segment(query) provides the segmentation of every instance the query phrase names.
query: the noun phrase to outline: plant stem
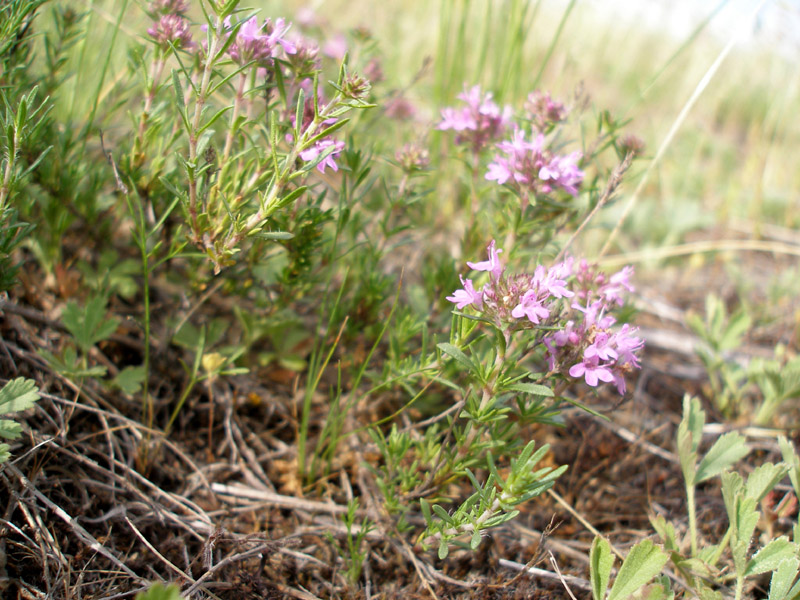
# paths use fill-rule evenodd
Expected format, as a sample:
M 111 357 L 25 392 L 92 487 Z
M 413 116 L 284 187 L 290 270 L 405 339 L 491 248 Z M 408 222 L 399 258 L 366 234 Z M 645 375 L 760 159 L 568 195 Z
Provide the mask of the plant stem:
M 189 211 L 194 243 L 199 245 L 201 241 L 201 234 L 198 221 L 197 175 L 196 177 L 198 134 L 202 113 L 208 91 L 219 42 L 221 38 L 221 32 L 224 25 L 222 17 L 218 17 L 209 45 L 200 86 L 195 99 L 195 109 L 191 127 L 188 132 L 189 140 L 189 157 L 188 161 L 191 169 L 189 173 Z
M 163 55 L 159 54 L 154 60 L 151 69 L 151 80 L 145 98 L 143 110 L 140 117 L 137 135 L 133 148 L 132 164 L 141 164 L 144 159 L 144 137 L 148 120 L 152 106 L 165 64 Z
M 689 522 L 691 553 L 692 558 L 697 556 L 698 551 L 697 530 L 695 496 L 695 489 L 694 485 L 687 485 L 686 489 L 687 495 L 687 510 Z

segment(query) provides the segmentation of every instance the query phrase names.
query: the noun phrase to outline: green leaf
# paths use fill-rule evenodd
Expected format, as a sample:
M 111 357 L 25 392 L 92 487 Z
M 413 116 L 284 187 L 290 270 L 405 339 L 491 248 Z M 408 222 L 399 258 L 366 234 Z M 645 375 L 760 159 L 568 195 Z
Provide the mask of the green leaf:
M 448 544 L 444 538 L 441 538 L 440 541 L 438 551 L 438 556 L 440 560 L 444 560 L 447 556 L 449 552 Z
M 745 492 L 748 497 L 754 498 L 757 502 L 761 502 L 766 495 L 782 480 L 789 470 L 788 466 L 782 463 L 775 465 L 768 463 L 764 463 L 755 469 L 748 477 L 745 488 Z
M 683 475 L 687 486 L 694 486 L 696 482 L 696 471 L 697 451 L 702 434 L 702 429 L 706 415 L 701 409 L 699 400 L 686 394 L 683 400 L 683 417 L 679 425 L 677 435 L 677 448 Z
M 35 402 L 39 400 L 40 397 L 34 381 L 20 377 L 10 381 L 0 390 L 0 415 L 5 415 L 26 410 L 32 407 Z
M 453 345 L 445 342 L 437 344 L 437 346 L 440 350 L 454 359 L 463 366 L 471 371 L 475 371 L 475 366 L 469 358 L 460 349 Z
M 671 589 L 670 579 L 667 575 L 663 575 L 658 578 L 658 581 L 651 586 L 642 597 L 643 600 L 674 600 L 674 593 Z
M 454 526 L 455 523 L 452 517 L 448 514 L 446 510 L 439 505 L 433 505 L 432 508 L 433 512 L 443 520 L 449 525 Z
M 746 445 L 744 436 L 736 432 L 731 432 L 721 436 L 715 443 L 702 460 L 696 471 L 696 480 L 698 483 L 706 480 L 720 473 L 740 460 L 750 452 L 750 448 Z
M 674 526 L 671 522 L 667 521 L 663 516 L 659 515 L 659 516 L 650 517 L 650 521 L 651 525 L 660 538 L 666 550 L 671 551 L 677 551 L 679 547 Z
M 422 514 L 426 523 L 426 525 L 430 526 L 432 521 L 431 511 L 429 502 L 425 499 L 421 497 L 420 504 Z
M 164 586 L 160 583 L 156 583 L 146 592 L 137 594 L 134 600 L 182 600 L 179 587 L 175 585 Z
M 785 437 L 781 436 L 779 439 L 779 446 L 784 461 L 789 467 L 789 476 L 796 495 L 800 495 L 800 458 L 797 454 L 792 443 L 788 441 Z
M 173 87 L 175 94 L 176 102 L 178 106 L 181 113 L 185 112 L 184 96 L 184 92 L 179 77 L 178 70 L 173 69 L 171 75 L 172 73 L 172 79 Z
M 114 318 L 105 319 L 106 307 L 106 300 L 103 296 L 99 295 L 91 298 L 82 310 L 75 302 L 69 302 L 62 313 L 62 321 L 64 325 L 72 335 L 85 355 L 97 343 L 109 337 L 116 329 L 119 324 L 119 320 Z
M 611 570 L 613 567 L 614 559 L 609 542 L 600 536 L 595 536 L 590 553 L 590 577 L 593 596 L 594 600 L 603 600 L 608 586 Z
M 10 458 L 9 445 L 4 443 L 0 443 L 0 464 L 4 463 Z
M 554 395 L 552 390 L 548 387 L 543 385 L 530 383 L 516 383 L 503 388 L 503 390 L 515 391 L 527 394 L 531 394 L 539 396 L 544 396 L 551 397 Z
M 112 381 L 112 385 L 120 389 L 127 394 L 135 394 L 140 390 L 147 376 L 147 372 L 144 365 L 138 366 L 129 366 L 124 368 Z
M 10 420 L 4 419 L 0 419 L 0 437 L 11 440 L 16 439 L 21 434 L 22 428 L 20 424 Z
M 288 240 L 294 238 L 294 234 L 290 232 L 283 232 L 279 231 L 269 232 L 255 231 L 249 236 L 269 240 Z
M 660 573 L 669 558 L 668 554 L 663 551 L 650 540 L 645 539 L 633 547 L 623 562 L 607 600 L 625 600 L 645 585 L 653 578 Z
M 782 561 L 774 570 L 771 579 L 768 600 L 783 600 L 789 598 L 790 589 L 800 567 L 800 561 L 795 557 L 791 557 Z
M 797 549 L 796 545 L 789 541 L 787 537 L 781 536 L 771 541 L 754 555 L 748 564 L 745 573 L 746 576 L 755 575 L 768 572 L 777 569 L 784 560 L 794 558 L 797 553 Z
M 480 544 L 481 540 L 481 533 L 477 528 L 473 532 L 471 539 L 470 547 L 473 551 L 477 550 Z

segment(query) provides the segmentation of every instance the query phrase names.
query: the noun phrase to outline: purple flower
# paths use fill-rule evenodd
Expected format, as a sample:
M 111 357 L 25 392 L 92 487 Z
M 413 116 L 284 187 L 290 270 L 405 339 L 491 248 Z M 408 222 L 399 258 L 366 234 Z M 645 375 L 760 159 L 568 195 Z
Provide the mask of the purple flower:
M 504 268 L 499 259 L 498 254 L 502 252 L 502 249 L 496 249 L 496 245 L 494 240 L 492 240 L 487 248 L 489 255 L 489 260 L 476 263 L 467 262 L 467 265 L 471 268 L 478 271 L 490 271 L 493 279 L 498 280 L 504 269 Z
M 535 91 L 530 93 L 524 106 L 535 128 L 539 131 L 546 131 L 553 125 L 565 120 L 567 114 L 567 110 L 562 102 L 558 102 L 553 100 L 549 93 Z
M 147 11 L 151 16 L 160 15 L 176 14 L 181 15 L 185 13 L 188 9 L 186 0 L 151 0 L 148 4 Z
M 638 330 L 625 323 L 613 336 L 613 341 L 619 354 L 617 364 L 630 364 L 639 369 L 638 357 L 634 353 L 639 350 L 644 346 L 644 341 L 640 338 L 631 335 Z
M 178 49 L 186 49 L 194 47 L 191 37 L 188 21 L 178 14 L 169 14 L 163 15 L 148 29 L 147 33 L 153 38 L 163 51 L 167 51 L 171 45 Z
M 601 331 L 596 334 L 594 342 L 585 349 L 584 354 L 584 358 L 592 358 L 596 357 L 602 360 L 610 360 L 618 358 L 618 353 L 613 349 L 614 338 L 604 331 Z
M 577 152 L 564 156 L 555 155 L 545 147 L 545 138 L 543 134 L 535 134 L 530 141 L 526 140 L 524 131 L 517 129 L 510 140 L 503 141 L 497 144 L 500 154 L 495 155 L 494 159 L 489 165 L 485 179 L 497 181 L 501 185 L 507 184 L 519 194 L 525 205 L 539 194 L 547 194 L 558 188 L 572 195 L 576 195 L 583 178 L 583 172 L 576 166 L 581 154 Z
M 343 34 L 339 33 L 324 43 L 322 50 L 324 54 L 340 62 L 344 57 L 348 50 L 346 38 Z
M 569 344 L 570 345 L 577 346 L 580 341 L 581 335 L 573 329 L 575 325 L 573 321 L 568 321 L 563 330 L 555 332 L 553 335 L 553 339 L 557 347 L 562 347 Z
M 277 45 L 281 46 L 287 54 L 293 54 L 297 51 L 295 45 L 284 37 L 290 27 L 282 18 L 277 19 L 274 24 L 268 18 L 263 25 L 259 25 L 257 17 L 253 16 L 242 24 L 238 31 L 234 42 L 228 47 L 227 51 L 233 61 L 240 65 L 255 61 L 262 65 L 270 64 L 277 53 Z M 226 26 L 229 26 L 229 20 L 226 19 Z
M 479 309 L 482 307 L 483 301 L 482 291 L 476 291 L 473 286 L 473 282 L 469 279 L 465 280 L 461 275 L 460 278 L 463 288 L 455 291 L 452 296 L 447 296 L 447 300 L 456 304 L 456 308 L 460 310 L 469 305 L 473 305 Z
M 317 160 L 320 155 L 326 152 L 330 148 L 334 148 L 317 164 L 317 168 L 321 173 L 325 172 L 326 167 L 330 167 L 333 171 L 338 171 L 338 167 L 334 160 L 340 153 L 343 149 L 345 145 L 343 141 L 336 141 L 331 138 L 325 138 L 317 141 L 314 145 L 300 153 L 300 158 L 308 163 Z
M 603 316 L 605 306 L 602 301 L 598 300 L 584 307 L 576 303 L 571 304 L 573 308 L 584 313 L 584 320 L 585 328 L 587 329 L 595 325 L 602 329 L 606 329 L 612 326 L 617 321 L 614 317 L 609 315 Z
M 584 174 L 578 167 L 577 162 L 581 159 L 582 153 L 576 151 L 566 156 L 554 156 L 550 162 L 542 167 L 539 172 L 539 178 L 543 181 L 552 181 L 554 185 L 563 189 L 571 195 L 576 196 L 578 192 L 578 187 L 582 182 Z
M 603 365 L 599 364 L 599 359 L 596 357 L 589 358 L 584 356 L 584 360 L 572 366 L 569 371 L 569 375 L 576 378 L 584 377 L 587 384 L 593 387 L 597 386 L 599 381 L 607 382 L 608 383 L 614 381 L 614 375 L 607 365 Z
M 631 266 L 626 266 L 620 271 L 611 276 L 607 284 L 603 285 L 599 290 L 599 294 L 608 302 L 613 302 L 621 306 L 624 304 L 623 295 L 624 291 L 633 292 L 634 288 L 630 282 L 632 276 L 635 269 Z
M 507 106 L 502 110 L 493 102 L 491 93 L 483 93 L 477 85 L 456 96 L 468 105 L 464 107 L 456 108 L 447 107 L 441 111 L 442 120 L 436 128 L 440 130 L 453 130 L 459 132 L 455 139 L 456 144 L 470 146 L 473 152 L 477 153 L 489 142 L 500 137 L 505 133 L 511 118 L 511 108 Z
M 624 376 L 622 374 L 615 371 L 613 372 L 614 382 L 618 392 L 620 395 L 624 395 L 626 391 L 626 384 Z
M 523 296 L 520 303 L 512 310 L 512 316 L 516 318 L 527 316 L 530 321 L 535 324 L 539 324 L 542 320 L 546 320 L 550 315 L 549 310 L 543 306 L 541 300 L 537 297 L 537 293 L 533 290 L 529 290 Z

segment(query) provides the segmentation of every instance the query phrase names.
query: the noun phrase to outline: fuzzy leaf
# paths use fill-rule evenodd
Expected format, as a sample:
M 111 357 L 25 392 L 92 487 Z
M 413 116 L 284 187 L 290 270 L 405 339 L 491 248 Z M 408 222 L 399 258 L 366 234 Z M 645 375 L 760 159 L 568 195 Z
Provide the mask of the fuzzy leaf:
M 683 417 L 679 425 L 677 433 L 677 448 L 683 475 L 687 486 L 693 486 L 696 482 L 696 472 L 697 450 L 702 433 L 702 429 L 706 414 L 701 410 L 699 400 L 686 395 L 683 401 Z
M 603 600 L 608 586 L 610 575 L 614 562 L 614 557 L 611 551 L 609 542 L 600 536 L 596 536 L 593 542 L 590 553 L 590 576 L 593 600 Z
M 785 437 L 781 436 L 779 439 L 779 445 L 784 462 L 789 466 L 789 476 L 796 495 L 800 495 L 800 458 L 798 456 L 792 443 L 788 441 Z
M 645 585 L 654 577 L 659 574 L 669 558 L 668 554 L 663 551 L 649 540 L 645 539 L 633 547 L 623 562 L 607 600 L 625 600 Z
M 789 593 L 800 566 L 800 561 L 795 557 L 790 557 L 780 562 L 773 572 L 771 579 L 768 600 L 784 600 L 790 597 Z
M 745 492 L 748 497 L 754 498 L 757 502 L 761 502 L 766 495 L 782 480 L 790 468 L 783 463 L 775 465 L 768 463 L 764 463 L 755 469 L 748 477 L 745 488 Z
M 671 551 L 677 551 L 679 548 L 677 541 L 677 537 L 673 523 L 667 521 L 663 516 L 659 515 L 660 516 L 650 517 L 650 521 L 651 525 L 660 538 L 666 550 Z
M 768 572 L 777 569 L 784 560 L 794 558 L 797 552 L 797 547 L 784 536 L 782 536 L 771 541 L 754 555 L 748 564 L 745 573 L 746 576 L 755 575 Z
M 735 432 L 731 432 L 721 436 L 703 458 L 698 467 L 696 473 L 696 480 L 698 483 L 706 480 L 720 473 L 733 464 L 740 460 L 749 453 L 750 449 L 746 444 L 744 436 Z
M 22 377 L 9 381 L 0 391 L 0 415 L 5 415 L 29 409 L 40 397 L 34 381 Z
M 554 395 L 552 390 L 549 387 L 542 385 L 530 383 L 515 383 L 504 388 L 504 390 L 515 391 L 522 393 L 551 397 Z
M 11 440 L 16 439 L 21 434 L 22 428 L 20 424 L 13 421 L 4 419 L 0 419 L 0 437 Z

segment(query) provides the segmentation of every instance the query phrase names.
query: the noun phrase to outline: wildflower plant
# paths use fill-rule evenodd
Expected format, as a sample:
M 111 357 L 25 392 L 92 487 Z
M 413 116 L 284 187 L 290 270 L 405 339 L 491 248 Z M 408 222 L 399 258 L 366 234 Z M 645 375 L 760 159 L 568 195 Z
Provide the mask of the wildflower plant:
M 367 107 L 368 82 L 341 67 L 337 81 L 331 84 L 332 96 L 325 100 L 319 77 L 321 73 L 308 43 L 291 41 L 288 35 L 292 25 L 282 18 L 261 20 L 256 14 L 242 19 L 237 0 L 202 3 L 206 22 L 201 31 L 192 31 L 185 15 L 186 3 L 156 1 L 148 6 L 154 22 L 147 32 L 154 46 L 137 133 L 125 166 L 140 198 L 149 197 L 160 188 L 162 197 L 178 197 L 185 217 L 187 241 L 208 257 L 216 272 L 232 264 L 242 245 L 256 239 L 284 239 L 292 233 L 272 230 L 274 213 L 292 204 L 310 190 L 306 182 L 314 169 L 321 173 L 339 170 L 336 160 L 345 144 L 333 134 L 347 123 L 346 114 L 352 110 Z M 165 107 L 155 99 L 172 96 L 172 106 Z M 178 170 L 170 168 L 172 157 L 177 159 Z M 165 127 L 173 133 L 164 137 Z
M 378 471 L 379 488 L 383 491 L 388 507 L 404 519 L 409 507 L 397 498 L 397 490 L 406 499 L 418 497 L 427 527 L 417 540 L 421 548 L 437 547 L 440 558 L 446 556 L 452 543 L 476 549 L 485 531 L 514 518 L 520 504 L 548 490 L 567 467 L 539 467 L 549 448 L 526 439 L 527 427 L 534 423 L 558 424 L 561 402 L 578 402 L 564 394 L 570 385 L 582 381 L 594 388 L 601 382 L 613 383 L 620 395 L 626 393 L 625 375 L 639 367 L 638 354 L 644 344 L 629 324 L 618 326 L 613 313 L 632 289 L 630 267 L 608 276 L 586 262 L 568 258 L 551 266 L 538 265 L 531 273 L 509 273 L 502 257 L 503 251 L 493 240 L 487 247 L 487 260 L 466 263 L 477 275 L 474 280 L 460 275 L 462 286 L 446 298 L 455 307 L 450 342 L 437 344 L 438 353 L 419 363 L 411 372 L 440 368 L 436 378 L 457 389 L 460 400 L 446 419 L 447 426 L 429 428 L 421 440 L 392 429 L 388 436 L 373 431 L 373 439 L 384 456 L 385 466 Z M 427 498 L 441 494 L 444 484 L 463 476 L 476 491 L 451 512 Z M 495 463 L 501 457 L 508 470 L 503 475 Z M 477 472 L 489 473 L 485 481 L 478 480 Z

